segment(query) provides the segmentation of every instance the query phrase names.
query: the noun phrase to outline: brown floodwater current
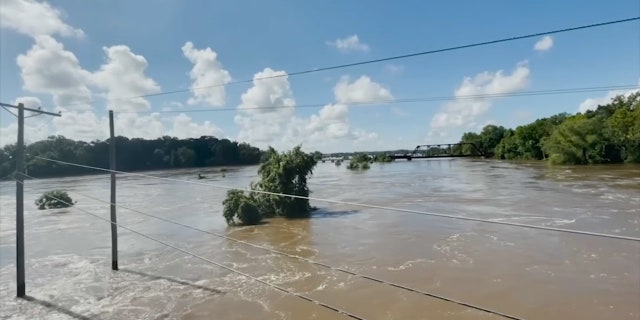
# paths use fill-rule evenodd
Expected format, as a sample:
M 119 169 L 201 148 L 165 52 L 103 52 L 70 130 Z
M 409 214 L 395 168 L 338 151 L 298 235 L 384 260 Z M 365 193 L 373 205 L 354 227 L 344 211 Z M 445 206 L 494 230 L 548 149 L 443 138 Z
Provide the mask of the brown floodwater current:
M 640 242 L 573 234 L 312 201 L 318 209 L 310 219 L 296 220 L 274 219 L 255 227 L 227 227 L 221 213 L 225 189 L 139 177 L 118 178 L 118 204 L 191 226 L 383 280 L 509 314 L 524 319 L 640 319 Z M 103 203 L 77 195 L 74 191 L 109 200 L 109 179 L 106 175 L 27 181 L 25 219 L 27 291 L 32 300 L 15 299 L 15 183 L 0 183 L 0 319 L 349 319 L 343 315 L 120 229 L 119 235 L 120 271 L 110 271 L 110 224 L 83 213 L 79 207 L 108 219 L 110 207 Z M 309 182 L 313 197 L 501 221 L 640 237 L 640 166 L 620 165 L 577 167 L 549 167 L 542 163 L 519 163 L 466 159 L 443 159 L 371 165 L 367 172 L 353 172 L 328 162 L 319 164 Z M 502 317 L 362 278 L 161 221 L 118 208 L 118 223 L 268 282 L 367 319 L 498 319 Z M 231 168 L 224 176 L 212 169 L 148 172 L 153 175 L 243 188 L 256 179 L 256 167 Z M 55 188 L 67 190 L 77 203 L 76 208 L 38 211 L 32 203 L 39 194 Z M 202 172 L 207 178 L 197 181 L 197 173 Z

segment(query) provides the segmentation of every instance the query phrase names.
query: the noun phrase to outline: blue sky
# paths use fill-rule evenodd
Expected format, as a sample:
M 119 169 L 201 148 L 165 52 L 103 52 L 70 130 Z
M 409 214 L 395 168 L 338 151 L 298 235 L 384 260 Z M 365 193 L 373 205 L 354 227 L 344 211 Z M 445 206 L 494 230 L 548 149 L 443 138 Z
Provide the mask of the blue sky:
M 270 144 L 283 149 L 302 142 L 304 148 L 326 151 L 409 148 L 424 142 L 446 143 L 458 140 L 462 132 L 479 129 L 483 124 L 494 123 L 511 127 L 560 112 L 575 112 L 599 104 L 616 92 L 598 92 L 507 98 L 478 101 L 461 100 L 355 106 L 360 101 L 436 97 L 460 95 L 639 84 L 640 77 L 640 21 L 554 35 L 539 51 L 533 48 L 542 37 L 280 79 L 230 85 L 216 91 L 200 90 L 200 98 L 194 98 L 191 92 L 159 96 L 140 101 L 108 101 L 108 99 L 184 89 L 210 81 L 251 80 L 255 74 L 271 75 L 373 59 L 636 16 L 640 16 L 640 3 L 635 0 L 590 1 L 419 1 L 387 2 L 325 1 L 59 1 L 3 0 L 0 9 L 2 16 L 0 70 L 0 101 L 19 101 L 63 112 L 62 119 L 28 118 L 27 139 L 34 141 L 55 133 L 86 140 L 105 138 L 108 128 L 105 120 L 107 105 L 119 111 L 143 111 L 118 114 L 116 128 L 119 134 L 151 138 L 164 134 L 186 137 L 210 134 L 244 140 L 262 147 Z M 15 141 L 15 120 L 3 110 L 0 121 L 2 130 L 1 145 Z M 236 108 L 287 105 L 276 111 Z M 234 108 L 234 110 L 192 113 L 187 110 Z M 194 59 L 189 61 L 183 48 L 189 41 Z M 189 75 L 200 60 L 200 79 Z M 296 108 L 308 104 L 325 105 L 314 108 Z M 67 65 L 70 53 L 78 64 Z M 150 113 L 171 109 L 182 113 Z M 336 43 L 337 38 L 345 40 L 342 50 Z M 206 49 L 216 53 L 213 63 Z M 31 47 L 39 43 L 37 52 Z

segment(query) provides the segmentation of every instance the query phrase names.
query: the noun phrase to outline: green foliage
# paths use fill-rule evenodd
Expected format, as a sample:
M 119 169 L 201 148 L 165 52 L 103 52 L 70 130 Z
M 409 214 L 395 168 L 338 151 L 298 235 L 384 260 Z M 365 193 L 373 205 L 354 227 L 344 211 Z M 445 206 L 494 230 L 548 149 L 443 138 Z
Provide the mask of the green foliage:
M 136 139 L 130 139 L 123 137 L 116 137 L 117 169 L 124 171 L 155 170 L 177 168 L 234 165 L 243 165 L 258 164 L 261 159 L 262 153 L 259 149 L 244 143 L 240 143 L 208 136 L 192 139 L 179 139 L 165 136 L 154 140 Z M 41 177 L 64 176 L 96 173 L 92 170 L 73 166 L 68 166 L 36 158 L 36 156 L 104 168 L 109 168 L 109 141 L 94 141 L 90 142 L 76 141 L 60 136 L 52 136 L 47 139 L 30 144 L 26 148 L 26 153 L 31 155 L 26 162 L 26 169 L 30 175 Z M 0 177 L 9 177 L 15 170 L 15 161 L 10 161 L 15 155 L 15 145 L 7 145 L 0 150 Z
M 554 129 L 553 134 L 543 143 L 543 150 L 550 155 L 549 161 L 554 164 L 587 164 L 607 162 L 603 155 L 602 151 L 606 143 L 606 138 L 602 129 L 603 123 L 603 119 L 599 117 L 589 118 L 582 115 L 577 115 L 569 119 Z
M 251 186 L 253 190 L 262 191 L 270 193 L 293 195 L 303 197 L 298 198 L 261 193 L 255 193 L 248 197 L 241 192 L 228 192 L 227 197 L 223 203 L 224 207 L 223 214 L 228 224 L 233 224 L 235 216 L 244 223 L 254 222 L 256 213 L 262 217 L 282 216 L 290 218 L 308 217 L 311 211 L 311 207 L 308 200 L 310 192 L 307 186 L 307 179 L 312 174 L 317 162 L 313 154 L 304 153 L 299 146 L 290 151 L 279 153 L 274 148 L 269 148 L 265 155 L 265 161 L 258 170 L 260 180 Z
M 640 164 L 640 91 L 626 96 L 616 96 L 610 103 L 600 106 L 595 110 L 572 116 L 564 113 L 547 118 L 538 119 L 532 123 L 518 127 L 514 130 L 491 126 L 486 126 L 480 134 L 469 132 L 463 135 L 462 142 L 472 142 L 480 145 L 489 154 L 494 153 L 496 158 L 505 159 L 517 159 L 534 160 L 547 159 L 554 164 L 589 164 L 631 162 Z
M 547 118 L 539 119 L 530 124 L 518 127 L 514 130 L 509 129 L 505 133 L 504 137 L 496 147 L 495 152 L 496 157 L 502 159 L 542 160 L 548 157 L 543 151 L 542 144 L 544 140 L 548 139 L 555 127 L 563 123 L 570 115 L 563 113 Z
M 393 160 L 390 155 L 384 154 L 376 154 L 374 157 L 374 162 L 381 162 L 383 163 L 392 162 Z
M 366 170 L 370 168 L 369 164 L 372 160 L 369 156 L 365 154 L 360 153 L 358 154 L 353 155 L 347 167 L 347 169 L 352 170 Z
M 228 225 L 236 225 L 236 219 L 245 225 L 255 225 L 260 223 L 263 218 L 256 204 L 254 198 L 246 195 L 243 191 L 237 190 L 228 190 L 226 199 L 223 202 L 223 215 Z
M 461 150 L 455 150 L 455 153 L 459 153 L 477 155 L 493 156 L 495 152 L 496 147 L 503 139 L 508 130 L 501 126 L 487 125 L 482 130 L 480 134 L 472 132 L 463 133 L 460 143 L 473 143 L 476 147 L 469 145 L 463 145 Z
M 65 208 L 73 206 L 75 203 L 68 194 L 67 192 L 59 190 L 53 190 L 45 193 L 36 200 L 35 204 L 39 210 Z

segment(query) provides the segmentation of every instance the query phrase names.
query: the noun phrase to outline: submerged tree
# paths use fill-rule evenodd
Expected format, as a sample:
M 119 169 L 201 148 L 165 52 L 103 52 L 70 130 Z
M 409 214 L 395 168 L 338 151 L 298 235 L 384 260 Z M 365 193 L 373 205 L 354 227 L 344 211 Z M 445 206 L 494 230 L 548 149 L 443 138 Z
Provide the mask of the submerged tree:
M 262 220 L 262 216 L 257 207 L 254 198 L 246 195 L 243 191 L 237 190 L 229 190 L 227 193 L 227 197 L 223 202 L 223 215 L 225 218 L 228 225 L 236 225 L 236 217 L 243 225 L 254 225 L 259 224 Z
M 224 207 L 223 214 L 228 224 L 234 224 L 236 217 L 244 224 L 258 224 L 263 217 L 283 216 L 289 218 L 308 217 L 312 209 L 309 203 L 308 197 L 310 193 L 307 184 L 308 177 L 312 174 L 317 162 L 313 155 L 303 152 L 299 145 L 290 151 L 281 153 L 270 147 L 265 156 L 265 162 L 259 167 L 258 172 L 260 179 L 257 183 L 252 184 L 253 193 L 248 196 L 240 191 L 229 191 L 223 203 Z M 279 194 L 285 194 L 291 196 L 283 196 Z M 258 214 L 260 219 L 255 218 Z
M 54 190 L 45 193 L 36 200 L 35 203 L 39 210 L 65 208 L 73 206 L 75 203 L 68 194 L 67 192 L 59 190 Z
M 347 169 L 352 170 L 366 170 L 370 168 L 370 167 L 369 163 L 372 162 L 372 158 L 365 154 L 360 153 L 353 156 L 350 160 L 349 164 L 347 165 Z
M 308 199 L 310 192 L 307 186 L 307 179 L 312 174 L 317 162 L 313 155 L 303 152 L 300 146 L 296 146 L 293 150 L 279 154 L 275 149 L 271 148 L 267 151 L 267 160 L 260 167 L 258 171 L 260 177 L 260 181 L 252 186 L 256 190 L 271 193 L 275 193 L 292 195 L 297 197 L 291 197 L 260 193 L 254 194 L 258 201 L 258 206 L 263 214 L 267 217 L 276 216 L 284 216 L 290 218 L 307 217 L 311 210 Z

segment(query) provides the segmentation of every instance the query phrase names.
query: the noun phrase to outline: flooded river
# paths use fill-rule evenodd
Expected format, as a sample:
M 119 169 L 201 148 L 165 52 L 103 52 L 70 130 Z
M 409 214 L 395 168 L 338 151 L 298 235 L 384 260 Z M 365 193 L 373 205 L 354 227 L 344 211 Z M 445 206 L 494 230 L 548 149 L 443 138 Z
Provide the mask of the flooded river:
M 310 220 L 273 219 L 260 227 L 227 227 L 221 213 L 225 190 L 213 187 L 139 177 L 119 177 L 118 185 L 119 204 L 198 228 L 398 284 L 527 319 L 640 319 L 640 242 L 499 225 L 312 201 L 319 209 Z M 111 271 L 109 224 L 81 212 L 79 207 L 108 219 L 109 205 L 77 195 L 74 191 L 109 200 L 109 177 L 98 176 L 30 181 L 26 182 L 26 268 L 28 301 L 15 299 L 15 184 L 2 181 L 0 196 L 0 318 L 12 319 L 348 319 L 344 315 L 280 291 L 123 230 L 119 229 L 120 271 Z M 310 183 L 313 197 L 438 213 L 628 236 L 640 238 L 640 166 L 548 167 L 541 163 L 517 163 L 460 159 L 375 164 L 368 172 L 352 172 L 328 162 L 319 164 Z M 138 231 L 279 286 L 367 319 L 503 319 L 494 315 L 270 252 L 119 209 L 119 222 Z M 195 170 L 148 173 L 178 179 L 245 188 L 256 176 L 256 166 L 229 170 L 225 176 L 204 170 L 207 179 L 197 181 Z M 41 192 L 55 188 L 65 189 L 78 203 L 75 208 L 38 212 L 32 202 Z

